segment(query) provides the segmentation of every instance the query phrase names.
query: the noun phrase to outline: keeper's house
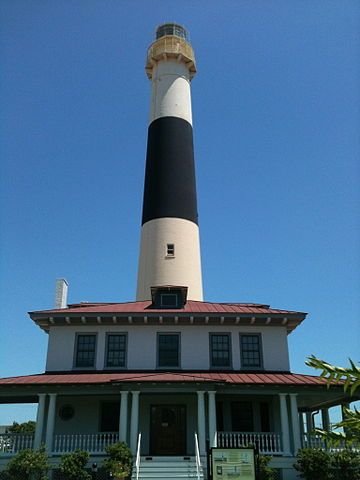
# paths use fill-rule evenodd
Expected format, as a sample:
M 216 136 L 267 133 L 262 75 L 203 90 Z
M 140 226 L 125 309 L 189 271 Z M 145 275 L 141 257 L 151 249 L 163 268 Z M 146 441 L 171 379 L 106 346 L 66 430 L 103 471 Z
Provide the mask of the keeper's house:
M 209 446 L 244 446 L 256 443 L 262 453 L 271 455 L 273 466 L 279 469 L 284 480 L 296 478 L 292 467 L 296 451 L 303 445 L 311 445 L 318 440 L 308 434 L 312 428 L 312 412 L 321 410 L 324 428 L 329 428 L 328 407 L 350 402 L 339 386 L 329 390 L 320 377 L 290 373 L 287 336 L 307 317 L 305 313 L 274 308 L 263 304 L 239 303 L 211 303 L 203 300 L 192 132 L 190 82 L 196 71 L 194 55 L 185 30 L 177 24 L 166 24 L 158 27 L 155 41 L 148 50 L 146 72 L 152 84 L 151 112 L 149 125 L 137 296 L 136 301 L 124 303 L 83 303 L 66 305 L 67 283 L 61 279 L 57 284 L 57 306 L 52 310 L 31 312 L 30 317 L 49 337 L 46 371 L 41 374 L 0 380 L 0 402 L 5 403 L 39 403 L 35 435 L 0 435 L 0 468 L 17 452 L 24 448 L 37 448 L 44 442 L 51 459 L 55 464 L 61 454 L 80 448 L 88 450 L 95 461 L 100 461 L 108 444 L 122 439 L 129 444 L 137 461 L 134 474 L 152 473 L 157 479 L 160 469 L 164 478 L 207 478 L 206 453 Z

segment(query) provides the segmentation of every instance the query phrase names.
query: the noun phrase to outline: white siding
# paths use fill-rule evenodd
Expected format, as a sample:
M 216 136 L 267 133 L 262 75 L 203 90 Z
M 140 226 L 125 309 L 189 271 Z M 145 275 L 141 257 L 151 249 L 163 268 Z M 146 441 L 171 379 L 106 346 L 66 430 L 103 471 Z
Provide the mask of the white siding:
M 205 370 L 210 369 L 209 334 L 213 332 L 231 333 L 232 355 L 232 369 L 237 370 L 241 369 L 240 354 L 240 346 L 239 333 L 261 333 L 264 370 L 270 370 L 285 371 L 289 370 L 289 362 L 286 327 L 236 327 L 203 325 L 199 326 L 166 326 L 162 325 L 150 326 L 90 326 L 75 326 L 51 327 L 49 335 L 49 342 L 46 371 L 55 371 L 69 370 L 73 369 L 76 333 L 97 333 L 96 366 L 98 370 L 104 369 L 105 355 L 105 338 L 107 332 L 120 333 L 128 333 L 127 369 L 156 369 L 157 332 L 175 332 L 181 335 L 180 345 L 181 349 L 181 369 L 192 369 Z

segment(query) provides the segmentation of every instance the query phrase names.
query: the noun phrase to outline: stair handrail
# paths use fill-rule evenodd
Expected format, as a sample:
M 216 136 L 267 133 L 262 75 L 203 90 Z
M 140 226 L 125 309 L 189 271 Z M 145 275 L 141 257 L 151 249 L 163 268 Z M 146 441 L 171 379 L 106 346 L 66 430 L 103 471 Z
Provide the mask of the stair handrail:
M 141 437 L 141 433 L 139 433 L 138 437 L 137 448 L 136 459 L 135 463 L 136 475 L 136 480 L 140 479 L 139 478 L 140 462 L 140 455 Z
M 201 476 L 200 477 L 201 467 L 201 462 L 199 448 L 198 436 L 196 432 L 195 433 L 195 453 L 196 467 L 197 479 L 200 480 Z

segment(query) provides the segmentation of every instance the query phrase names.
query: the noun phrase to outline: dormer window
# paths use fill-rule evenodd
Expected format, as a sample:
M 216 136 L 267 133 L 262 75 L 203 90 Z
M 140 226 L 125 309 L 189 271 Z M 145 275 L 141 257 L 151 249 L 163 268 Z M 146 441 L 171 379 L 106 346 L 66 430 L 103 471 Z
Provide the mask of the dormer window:
M 166 256 L 169 257 L 175 257 L 175 244 L 169 243 L 166 248 Z
M 178 306 L 179 300 L 179 296 L 178 292 L 174 292 L 176 293 L 160 293 L 160 306 L 164 308 L 177 308 Z
M 152 287 L 151 290 L 152 300 L 152 304 L 150 308 L 163 309 L 179 309 L 183 308 L 186 303 L 187 295 L 187 287 L 173 286 L 159 286 L 157 287 Z

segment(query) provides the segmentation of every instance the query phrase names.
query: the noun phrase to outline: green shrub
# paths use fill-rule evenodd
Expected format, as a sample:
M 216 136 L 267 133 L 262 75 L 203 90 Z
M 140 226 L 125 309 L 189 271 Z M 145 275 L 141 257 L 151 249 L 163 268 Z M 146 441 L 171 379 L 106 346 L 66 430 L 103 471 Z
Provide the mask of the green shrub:
M 360 453 L 347 450 L 342 451 L 331 453 L 331 478 L 334 480 L 360 480 Z
M 275 480 L 275 470 L 272 468 L 268 466 L 269 462 L 271 461 L 271 457 L 267 456 L 260 455 L 258 459 L 258 480 Z
M 66 478 L 68 480 L 91 480 L 91 475 L 86 472 L 85 468 L 89 459 L 89 453 L 85 451 L 75 450 L 73 453 L 66 454 L 61 457 L 60 470 Z
M 317 449 L 305 448 L 298 451 L 297 457 L 297 461 L 294 465 L 294 468 L 300 473 L 300 477 L 306 480 L 331 480 L 330 471 L 330 454 L 324 451 Z
M 11 479 L 32 480 L 46 480 L 49 467 L 47 456 L 44 447 L 39 450 L 26 449 L 21 451 L 10 460 L 6 468 L 6 472 Z
M 125 442 L 120 442 L 110 445 L 106 448 L 106 452 L 109 456 L 109 458 L 105 459 L 103 465 L 106 471 L 110 473 L 111 472 L 114 478 L 126 478 L 131 476 L 132 466 L 132 455 L 131 451 Z

